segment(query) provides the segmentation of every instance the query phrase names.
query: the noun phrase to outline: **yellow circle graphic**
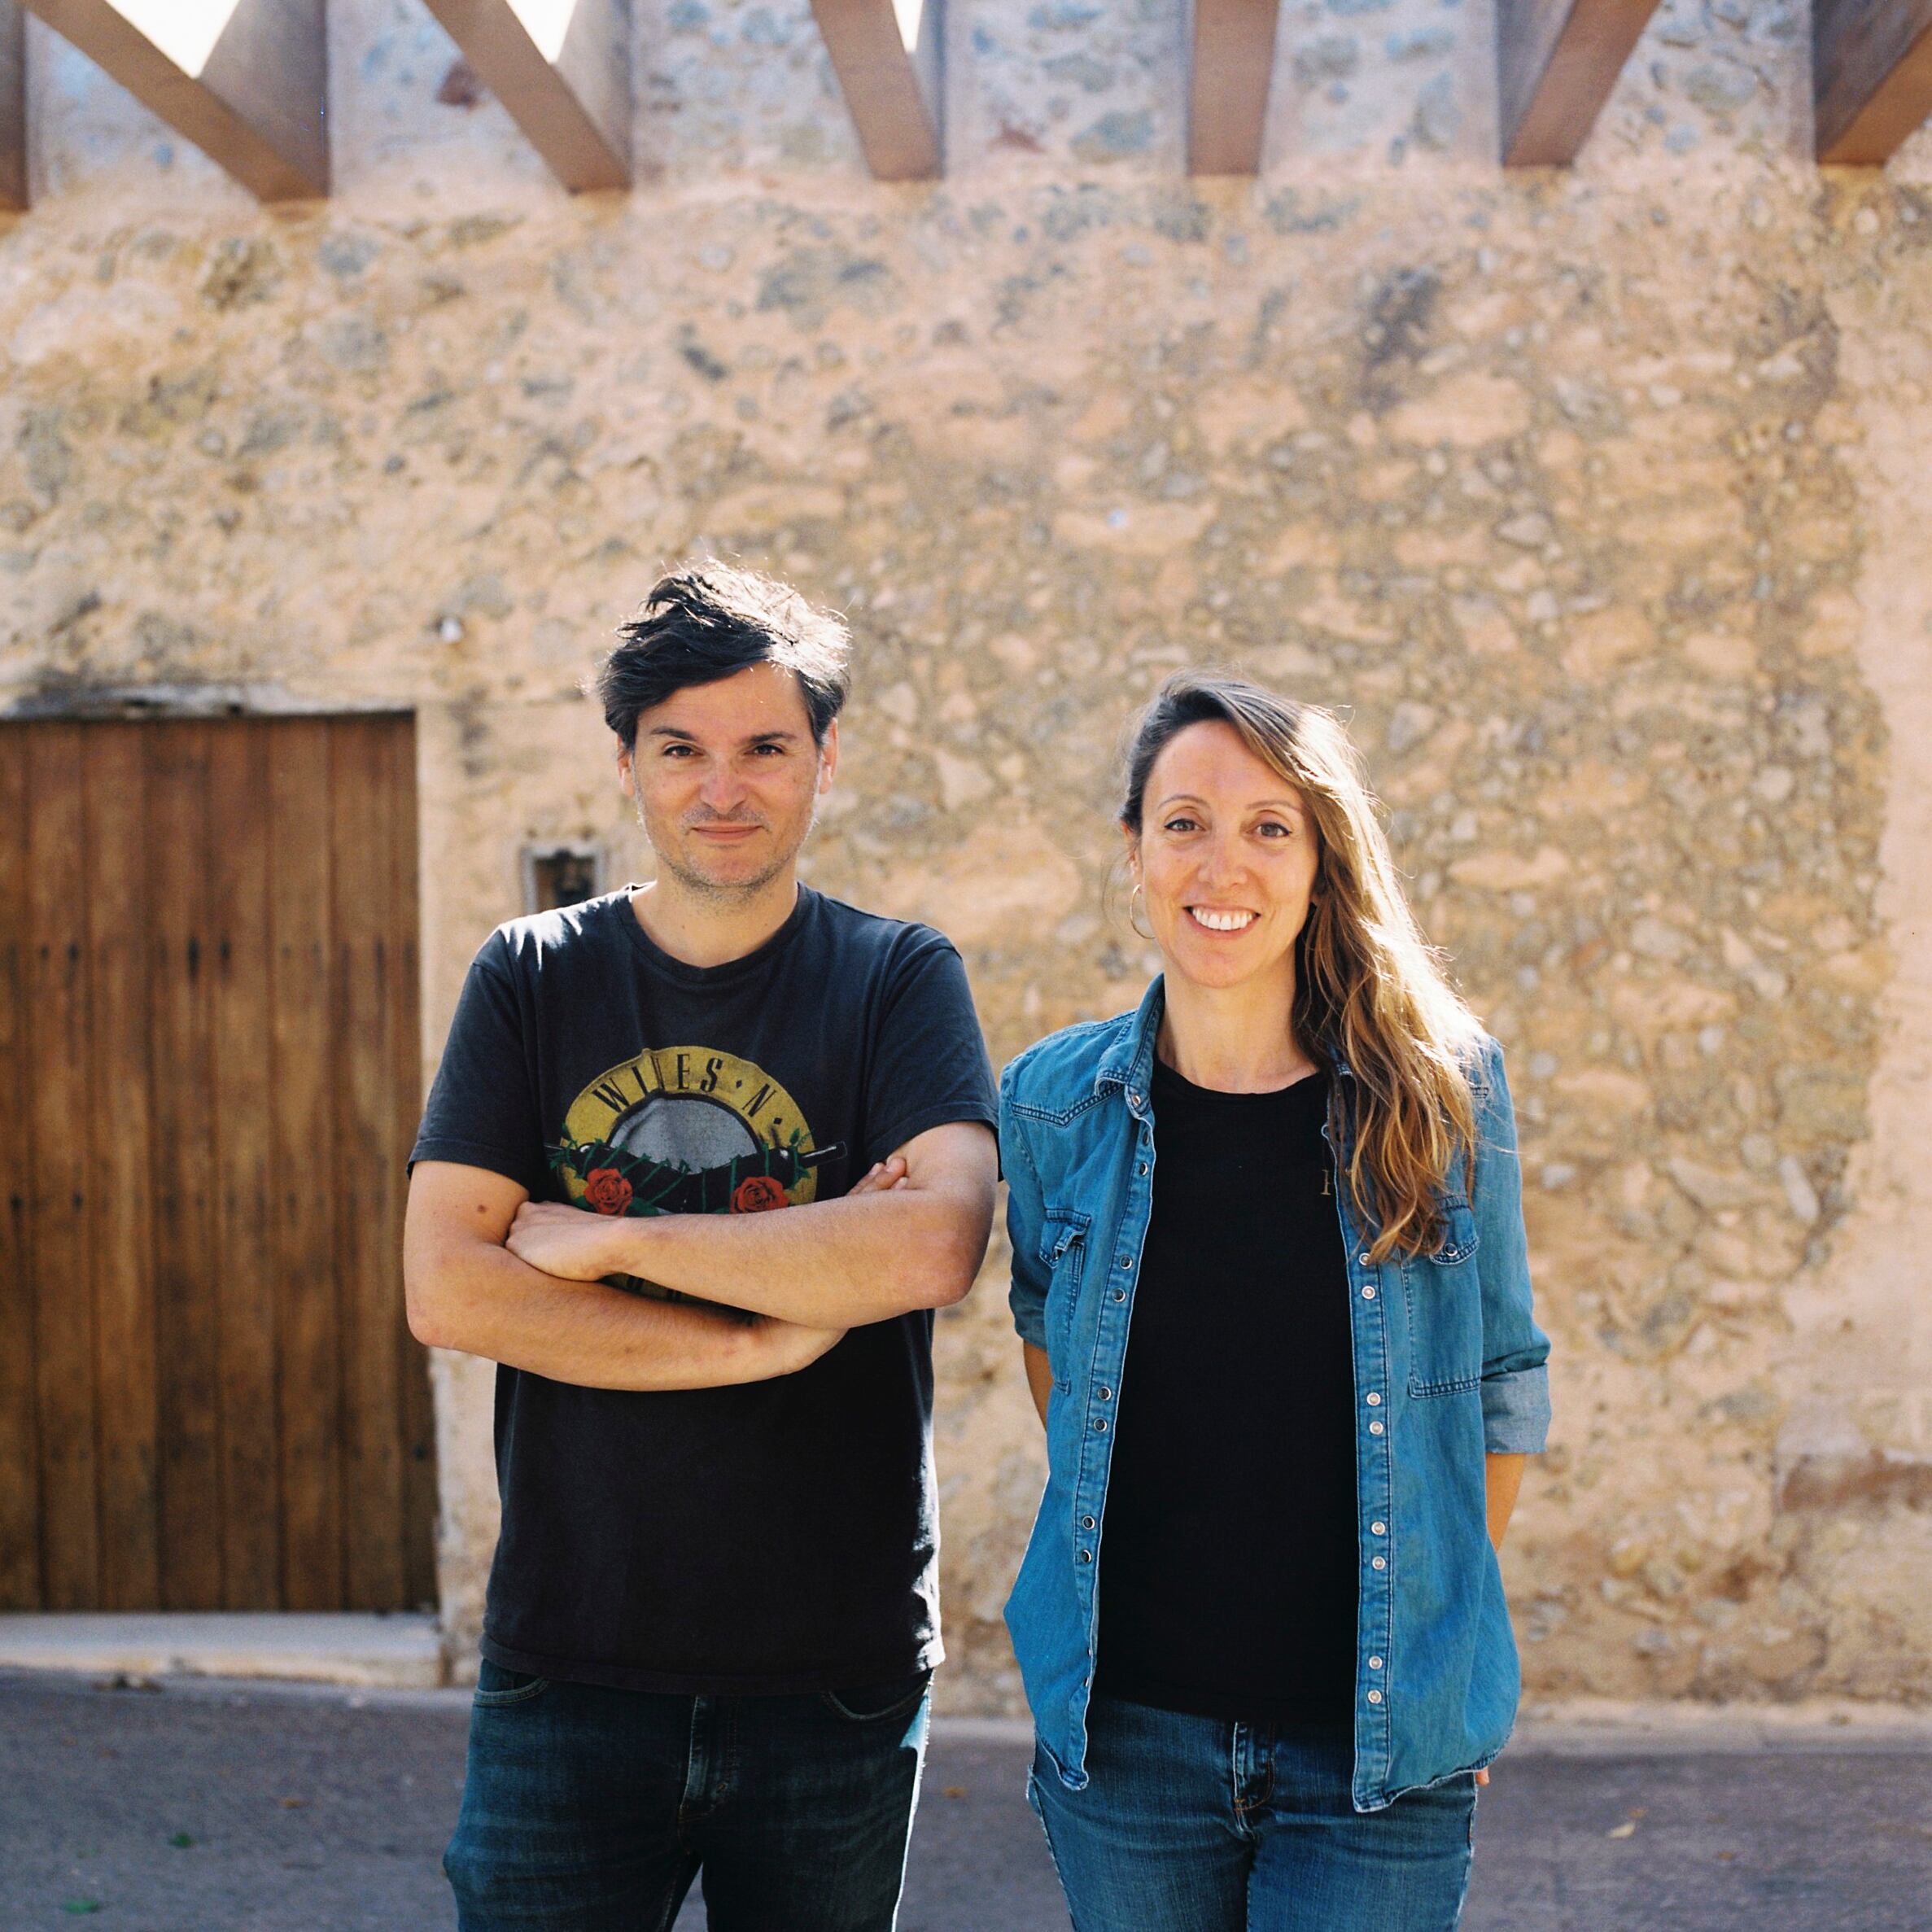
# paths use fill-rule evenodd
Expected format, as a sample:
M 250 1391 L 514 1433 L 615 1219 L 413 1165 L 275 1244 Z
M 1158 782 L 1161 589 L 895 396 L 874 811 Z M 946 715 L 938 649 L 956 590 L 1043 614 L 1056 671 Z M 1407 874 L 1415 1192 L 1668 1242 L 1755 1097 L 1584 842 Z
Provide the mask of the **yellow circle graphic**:
M 792 1095 L 755 1064 L 706 1047 L 688 1046 L 649 1049 L 598 1075 L 582 1090 L 564 1118 L 566 1150 L 604 1148 L 623 1157 L 623 1209 L 632 1212 L 739 1212 L 808 1203 L 816 1196 L 815 1143 Z M 573 1160 L 560 1164 L 560 1175 L 571 1200 L 580 1204 L 597 1195 L 596 1175 Z M 591 1204 L 611 1212 L 605 1199 L 591 1198 Z M 619 1187 L 614 1175 L 604 1186 Z

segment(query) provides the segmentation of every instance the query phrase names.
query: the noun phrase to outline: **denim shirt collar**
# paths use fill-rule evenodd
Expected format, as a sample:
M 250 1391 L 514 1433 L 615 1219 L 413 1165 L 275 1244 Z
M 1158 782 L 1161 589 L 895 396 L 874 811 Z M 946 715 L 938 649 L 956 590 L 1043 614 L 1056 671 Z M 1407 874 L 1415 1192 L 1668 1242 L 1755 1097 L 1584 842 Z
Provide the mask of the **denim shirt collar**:
M 1160 1023 L 1165 1011 L 1164 975 L 1154 977 L 1133 1016 L 1123 1019 L 1112 1047 L 1104 1057 L 1094 1077 L 1095 1095 L 1110 1086 L 1123 1088 L 1130 1112 L 1138 1119 L 1145 1118 Z M 1336 1076 L 1353 1080 L 1353 1070 L 1340 1054 L 1325 1047 L 1321 1052 Z
M 1133 1016 L 1118 1030 L 1114 1047 L 1104 1057 L 1095 1077 L 1094 1091 L 1096 1095 L 1109 1086 L 1124 1088 L 1129 1108 L 1137 1119 L 1145 1117 L 1159 1028 L 1165 1007 L 1164 976 L 1155 976 Z

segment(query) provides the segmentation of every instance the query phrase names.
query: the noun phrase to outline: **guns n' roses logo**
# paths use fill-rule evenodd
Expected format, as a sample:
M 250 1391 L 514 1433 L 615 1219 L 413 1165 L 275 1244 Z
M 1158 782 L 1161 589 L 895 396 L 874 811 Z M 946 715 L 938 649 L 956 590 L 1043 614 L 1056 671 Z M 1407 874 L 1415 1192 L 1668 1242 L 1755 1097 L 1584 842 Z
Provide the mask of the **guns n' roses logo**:
M 562 1138 L 549 1151 L 550 1161 L 572 1201 L 605 1215 L 758 1212 L 807 1203 L 815 1196 L 816 1167 L 842 1150 L 817 1148 L 792 1096 L 754 1064 L 703 1047 L 651 1049 L 601 1074 L 582 1091 L 566 1115 Z

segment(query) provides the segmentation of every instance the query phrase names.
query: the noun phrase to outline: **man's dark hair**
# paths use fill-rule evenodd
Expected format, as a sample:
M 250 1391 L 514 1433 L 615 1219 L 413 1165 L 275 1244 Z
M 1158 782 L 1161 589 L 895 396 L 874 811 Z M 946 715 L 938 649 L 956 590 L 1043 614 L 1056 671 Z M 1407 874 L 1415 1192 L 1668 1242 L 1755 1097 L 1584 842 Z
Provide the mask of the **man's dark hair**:
M 815 741 L 821 744 L 849 693 L 850 633 L 840 616 L 811 606 L 796 590 L 754 572 L 709 562 L 688 564 L 662 577 L 649 591 L 637 616 L 619 628 L 619 640 L 595 675 L 592 684 L 608 723 L 627 750 L 634 750 L 638 716 L 682 688 L 719 681 L 758 662 L 771 662 L 793 673 L 801 688 Z

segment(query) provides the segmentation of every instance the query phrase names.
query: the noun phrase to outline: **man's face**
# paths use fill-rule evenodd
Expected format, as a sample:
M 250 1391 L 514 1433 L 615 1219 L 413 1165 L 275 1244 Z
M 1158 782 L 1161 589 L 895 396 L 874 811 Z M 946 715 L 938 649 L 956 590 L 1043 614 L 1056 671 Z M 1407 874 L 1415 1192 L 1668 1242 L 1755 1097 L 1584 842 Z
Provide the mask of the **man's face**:
M 792 866 L 811 828 L 818 798 L 829 789 L 837 760 L 837 723 L 829 726 L 824 745 L 815 745 L 802 691 L 792 672 L 762 662 L 713 683 L 686 688 L 639 716 L 634 752 L 619 753 L 620 784 L 638 805 L 640 820 L 662 867 L 686 888 L 724 898 L 750 898 Z

